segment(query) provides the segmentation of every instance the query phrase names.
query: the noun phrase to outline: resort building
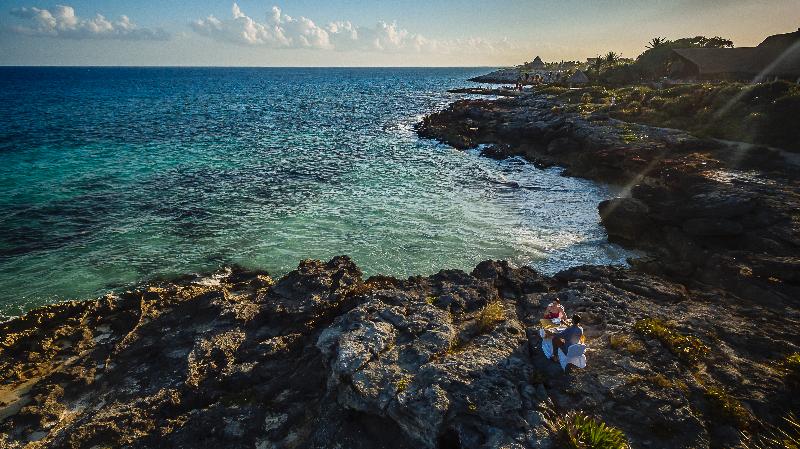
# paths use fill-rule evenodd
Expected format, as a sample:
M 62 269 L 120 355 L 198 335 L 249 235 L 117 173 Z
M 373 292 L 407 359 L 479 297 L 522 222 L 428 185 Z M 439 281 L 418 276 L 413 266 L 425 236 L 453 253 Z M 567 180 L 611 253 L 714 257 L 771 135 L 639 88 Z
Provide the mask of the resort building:
M 796 32 L 774 35 L 769 37 L 756 47 L 726 48 L 691 48 L 674 50 L 670 71 L 671 78 L 690 80 L 729 80 L 759 82 L 779 79 L 800 82 L 800 28 Z
M 558 82 L 563 78 L 563 71 L 560 67 L 548 68 L 547 66 L 539 56 L 536 56 L 533 61 L 524 64 L 520 69 L 520 73 L 525 82 L 534 84 Z
M 589 83 L 589 79 L 584 72 L 580 70 L 577 70 L 564 81 L 571 86 L 580 85 Z

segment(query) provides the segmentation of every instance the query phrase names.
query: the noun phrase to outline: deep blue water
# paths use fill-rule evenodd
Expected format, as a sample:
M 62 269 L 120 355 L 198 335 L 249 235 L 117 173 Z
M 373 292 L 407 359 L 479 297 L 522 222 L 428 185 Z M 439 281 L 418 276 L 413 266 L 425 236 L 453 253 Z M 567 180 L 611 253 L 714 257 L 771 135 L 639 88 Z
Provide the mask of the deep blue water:
M 231 264 L 263 268 L 279 275 L 295 267 L 300 259 L 350 254 L 367 274 L 429 274 L 443 268 L 471 269 L 481 259 L 502 258 L 550 272 L 585 263 L 623 263 L 626 253 L 607 242 L 597 214 L 596 203 L 612 195 L 609 187 L 560 176 L 558 169 L 540 170 L 518 160 L 497 162 L 416 137 L 412 127 L 422 116 L 460 97 L 445 90 L 470 84 L 464 80 L 485 71 L 480 69 L 250 69 L 215 68 L 0 68 L 0 317 L 17 314 L 36 305 L 59 300 L 89 298 L 156 277 L 208 271 Z

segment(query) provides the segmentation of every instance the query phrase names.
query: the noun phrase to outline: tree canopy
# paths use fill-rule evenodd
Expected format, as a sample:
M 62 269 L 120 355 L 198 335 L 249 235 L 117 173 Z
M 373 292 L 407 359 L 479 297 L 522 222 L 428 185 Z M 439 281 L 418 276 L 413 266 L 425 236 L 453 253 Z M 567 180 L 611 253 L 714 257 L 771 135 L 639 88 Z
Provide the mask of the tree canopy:
M 603 56 L 599 56 L 597 62 L 589 68 L 591 77 L 597 81 L 613 84 L 624 84 L 636 82 L 645 79 L 653 80 L 662 78 L 668 74 L 671 55 L 673 49 L 688 48 L 732 48 L 734 43 L 730 40 L 720 37 L 695 36 L 671 40 L 661 37 L 655 37 L 647 43 L 646 50 L 633 61 L 621 58 L 618 54 L 612 51 Z

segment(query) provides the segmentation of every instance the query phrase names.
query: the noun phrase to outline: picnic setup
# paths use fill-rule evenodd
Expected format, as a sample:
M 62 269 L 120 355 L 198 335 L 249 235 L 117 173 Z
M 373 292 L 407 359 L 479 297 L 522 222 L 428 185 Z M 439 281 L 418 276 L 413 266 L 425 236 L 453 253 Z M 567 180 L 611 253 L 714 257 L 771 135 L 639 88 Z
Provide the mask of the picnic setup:
M 587 350 L 583 329 L 580 325 L 581 317 L 577 314 L 573 315 L 571 319 L 567 318 L 565 310 L 557 297 L 553 302 L 548 305 L 545 311 L 544 316 L 540 321 L 539 335 L 542 339 L 541 348 L 545 356 L 549 359 L 558 362 L 563 370 L 567 370 L 568 365 L 572 365 L 578 368 L 585 368 L 587 361 L 585 354 Z

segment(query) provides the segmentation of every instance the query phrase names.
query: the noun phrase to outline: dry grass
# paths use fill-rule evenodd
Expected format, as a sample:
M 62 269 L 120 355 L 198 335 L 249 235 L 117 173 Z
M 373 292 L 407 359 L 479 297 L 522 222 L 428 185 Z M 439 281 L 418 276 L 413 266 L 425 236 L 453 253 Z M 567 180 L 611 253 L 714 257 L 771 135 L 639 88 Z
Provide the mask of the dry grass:
M 492 301 L 483 308 L 477 319 L 478 328 L 480 333 L 485 333 L 490 331 L 499 323 L 505 320 L 505 311 L 503 305 L 500 301 Z
M 700 363 L 708 354 L 710 350 L 699 338 L 691 335 L 684 335 L 673 329 L 671 325 L 661 320 L 652 318 L 648 318 L 635 323 L 634 328 L 637 332 L 646 337 L 658 339 L 678 358 L 689 365 L 694 366 Z
M 745 430 L 751 427 L 755 421 L 754 417 L 748 409 L 736 398 L 724 389 L 716 387 L 710 387 L 706 389 L 705 395 L 710 404 L 710 415 L 712 419 L 732 424 L 741 430 Z
M 645 382 L 663 389 L 676 389 L 685 393 L 689 393 L 689 388 L 686 383 L 679 379 L 672 380 L 661 374 L 657 374 L 646 376 L 636 374 L 632 374 L 627 382 L 632 383 Z
M 637 340 L 634 340 L 630 335 L 624 334 L 612 334 L 609 338 L 609 344 L 612 349 L 617 350 L 624 350 L 630 353 L 635 354 L 643 352 L 645 349 L 643 344 Z

